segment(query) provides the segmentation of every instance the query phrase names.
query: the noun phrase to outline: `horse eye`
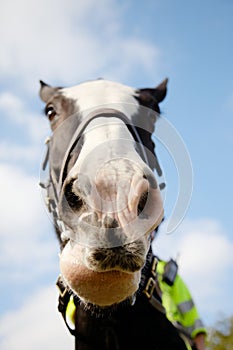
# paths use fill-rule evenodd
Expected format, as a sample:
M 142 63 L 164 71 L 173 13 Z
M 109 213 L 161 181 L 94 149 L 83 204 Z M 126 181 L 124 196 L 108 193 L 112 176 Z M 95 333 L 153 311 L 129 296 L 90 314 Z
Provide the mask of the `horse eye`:
M 46 105 L 45 112 L 45 113 L 49 120 L 51 121 L 55 118 L 56 114 L 56 112 L 53 106 L 52 105 L 48 105 L 47 107 Z

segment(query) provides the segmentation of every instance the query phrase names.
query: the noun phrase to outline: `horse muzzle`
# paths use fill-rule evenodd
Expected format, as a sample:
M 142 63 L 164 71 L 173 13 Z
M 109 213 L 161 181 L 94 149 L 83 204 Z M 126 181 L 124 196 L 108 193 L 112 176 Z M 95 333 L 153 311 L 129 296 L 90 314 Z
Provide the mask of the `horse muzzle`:
M 151 177 L 147 178 L 145 174 L 134 165 L 130 168 L 131 162 L 124 160 L 111 161 L 111 166 L 101 170 L 93 180 L 86 174 L 78 174 L 75 178 L 67 179 L 64 184 L 59 203 L 59 216 L 68 228 L 68 239 L 85 246 L 96 248 L 106 248 L 121 247 L 136 241 L 141 237 L 152 232 L 158 226 L 162 219 L 163 215 L 163 204 L 160 195 L 160 190 L 155 186 L 154 181 L 151 185 Z

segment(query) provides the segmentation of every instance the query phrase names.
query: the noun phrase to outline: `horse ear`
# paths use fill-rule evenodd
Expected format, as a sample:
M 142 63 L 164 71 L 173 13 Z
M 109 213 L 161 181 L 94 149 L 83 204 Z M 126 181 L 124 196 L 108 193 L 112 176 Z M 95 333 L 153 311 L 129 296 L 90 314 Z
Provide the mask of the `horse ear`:
M 39 93 L 40 97 L 41 98 L 43 102 L 47 103 L 50 98 L 57 92 L 58 88 L 52 87 L 49 85 L 40 80 L 40 85 L 41 85 Z
M 156 110 L 158 108 L 158 104 L 165 98 L 167 91 L 167 86 L 168 80 L 167 78 L 159 84 L 156 88 L 147 88 L 139 89 L 137 92 L 139 93 L 138 98 L 139 102 L 143 105 L 149 107 L 150 107 Z
M 166 97 L 167 89 L 168 78 L 164 79 L 154 90 L 154 96 L 158 102 L 159 103 Z

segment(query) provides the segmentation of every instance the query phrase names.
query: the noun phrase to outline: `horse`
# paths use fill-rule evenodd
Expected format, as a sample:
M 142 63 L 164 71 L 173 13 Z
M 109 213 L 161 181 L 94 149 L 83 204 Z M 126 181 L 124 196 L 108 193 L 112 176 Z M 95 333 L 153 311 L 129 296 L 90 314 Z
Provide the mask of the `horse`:
M 101 79 L 85 82 L 69 88 L 53 87 L 41 81 L 40 96 L 45 105 L 44 111 L 50 123 L 52 135 L 47 141 L 48 150 L 43 165 L 43 170 L 49 165 L 49 180 L 41 186 L 46 190 L 46 200 L 60 245 L 60 275 L 57 283 L 60 290 L 59 309 L 71 334 L 75 335 L 75 348 L 81 350 L 107 350 L 140 349 L 148 347 L 159 350 L 170 349 L 178 350 L 187 349 L 178 331 L 168 319 L 161 302 L 161 295 L 156 277 L 157 258 L 153 255 L 151 245 L 154 233 L 158 228 L 164 216 L 163 202 L 161 196 L 161 190 L 165 185 L 157 183 L 162 173 L 155 151 L 155 145 L 151 137 L 160 114 L 159 104 L 165 98 L 167 90 L 167 78 L 155 88 L 144 88 L 136 89 L 119 83 Z M 67 319 L 67 306 L 70 302 L 72 296 L 75 307 L 75 323 L 74 328 Z

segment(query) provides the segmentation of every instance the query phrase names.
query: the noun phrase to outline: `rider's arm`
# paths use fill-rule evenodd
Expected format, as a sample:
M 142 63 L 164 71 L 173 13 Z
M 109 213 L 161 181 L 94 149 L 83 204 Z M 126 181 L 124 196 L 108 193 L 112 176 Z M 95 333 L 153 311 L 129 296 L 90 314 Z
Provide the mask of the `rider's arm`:
M 193 340 L 197 349 L 198 350 L 205 350 L 205 341 L 206 333 L 198 333 L 194 338 Z
M 162 301 L 164 306 L 166 310 L 167 317 L 173 322 L 177 323 L 182 326 L 184 332 L 199 346 L 197 350 L 201 350 L 205 349 L 201 346 L 206 333 L 206 330 L 202 322 L 195 304 L 187 286 L 178 273 L 176 276 L 174 282 L 171 286 L 164 282 L 162 279 L 165 263 L 166 262 L 160 261 L 158 265 L 158 274 L 160 285 L 162 292 Z

